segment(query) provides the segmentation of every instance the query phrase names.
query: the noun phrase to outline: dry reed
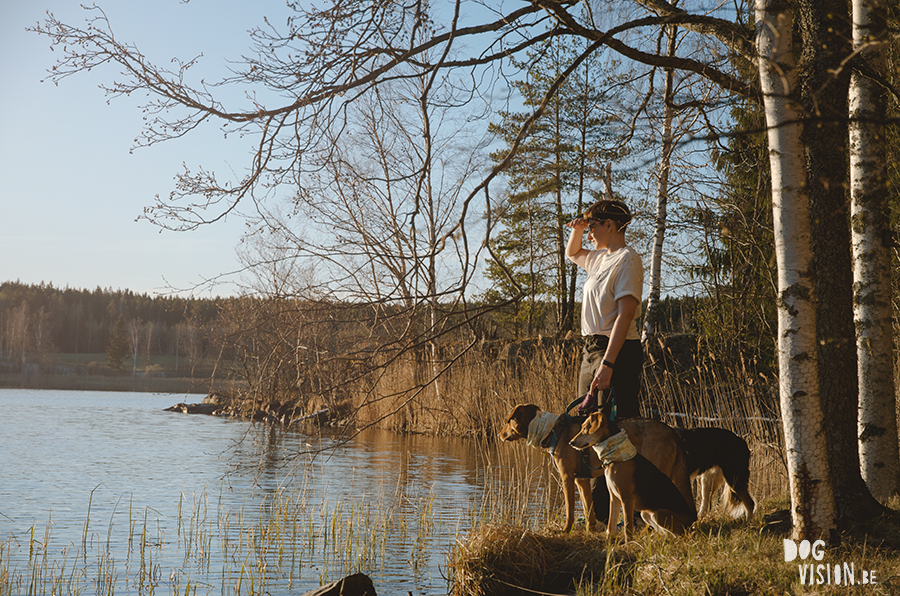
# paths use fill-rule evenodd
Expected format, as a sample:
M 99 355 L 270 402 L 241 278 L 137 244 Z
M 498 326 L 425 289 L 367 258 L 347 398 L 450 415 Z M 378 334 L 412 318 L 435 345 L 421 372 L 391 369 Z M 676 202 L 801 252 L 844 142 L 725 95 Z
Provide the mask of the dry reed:
M 562 412 L 575 398 L 580 349 L 576 342 L 535 342 L 492 350 L 480 345 L 457 360 L 453 368 L 427 387 L 416 386 L 416 380 L 426 376 L 413 359 L 398 362 L 358 395 L 357 423 L 380 420 L 379 425 L 394 431 L 469 436 L 491 444 L 515 404 L 533 403 L 550 412 Z M 760 498 L 779 497 L 787 491 L 786 465 L 783 456 L 783 439 L 774 382 L 741 367 L 695 367 L 677 374 L 649 366 L 645 370 L 641 413 L 677 427 L 716 426 L 729 429 L 745 439 L 751 449 L 751 493 Z M 517 492 L 514 505 L 502 505 L 503 486 L 527 487 L 554 483 L 545 466 L 538 468 L 520 463 L 533 457 L 523 445 L 503 445 L 492 457 L 509 461 L 487 462 L 485 468 L 502 470 L 497 478 L 485 478 L 494 502 L 490 509 L 492 518 L 502 523 L 508 516 L 519 516 L 535 498 L 544 498 L 549 506 L 556 496 Z
M 628 571 L 632 562 L 627 554 L 608 550 L 601 534 L 580 532 L 569 535 L 532 532 L 517 526 L 501 525 L 485 525 L 476 530 L 454 550 L 450 563 L 453 568 L 454 585 L 453 593 L 471 596 L 509 596 L 536 592 L 555 593 L 569 593 L 579 584 L 603 581 L 607 584 L 624 585 L 628 580 Z

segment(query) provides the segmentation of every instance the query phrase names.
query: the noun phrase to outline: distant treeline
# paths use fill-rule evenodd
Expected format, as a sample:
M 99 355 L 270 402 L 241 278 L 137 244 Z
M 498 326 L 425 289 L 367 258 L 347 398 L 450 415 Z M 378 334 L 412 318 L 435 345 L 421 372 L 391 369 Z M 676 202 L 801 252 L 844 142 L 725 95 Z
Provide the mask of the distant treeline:
M 134 326 L 139 325 L 143 328 L 142 354 L 161 355 L 186 355 L 209 348 L 209 330 L 220 318 L 229 299 L 217 298 L 189 298 L 136 294 L 129 290 L 57 288 L 50 284 L 29 285 L 18 282 L 1 282 L 0 287 L 0 359 L 14 360 L 26 353 L 38 354 L 53 353 L 92 354 L 104 352 L 116 322 L 120 316 Z M 671 299 L 662 300 L 659 327 L 661 333 L 689 333 L 696 330 L 695 313 L 702 308 L 701 301 L 693 298 Z M 520 326 L 514 321 L 514 306 L 490 314 L 482 319 L 478 331 L 487 339 L 522 339 Z M 553 329 L 538 328 L 536 333 L 552 337 Z M 550 310 L 552 304 L 540 305 Z
M 111 333 L 117 320 L 122 317 L 141 333 L 141 354 L 199 356 L 206 348 L 203 330 L 218 317 L 219 300 L 160 296 L 154 297 L 125 290 L 97 289 L 90 291 L 55 287 L 51 284 L 28 285 L 17 282 L 5 282 L 0 285 L 0 359 L 14 362 L 34 358 L 50 353 L 100 353 L 105 351 Z
M 463 312 L 447 311 L 446 333 L 431 327 L 417 310 L 350 303 L 255 297 L 233 298 L 190 298 L 136 294 L 128 290 L 55 288 L 52 284 L 28 285 L 17 282 L 0 282 L 0 363 L 7 372 L 20 373 L 29 366 L 46 364 L 48 354 L 103 354 L 110 368 L 121 368 L 123 358 L 131 361 L 130 369 L 144 368 L 157 357 L 172 356 L 175 370 L 185 363 L 196 364 L 206 357 L 225 364 L 230 372 L 238 372 L 254 387 L 269 394 L 300 390 L 306 393 L 340 385 L 379 358 L 389 360 L 407 349 L 424 358 L 422 350 L 440 351 L 436 345 L 476 339 L 492 343 L 525 340 L 515 315 L 516 305 L 496 309 L 470 304 L 471 312 L 482 309 L 482 314 L 462 326 Z M 705 344 L 704 353 L 716 352 L 721 362 L 752 361 L 754 368 L 767 371 L 773 361 L 767 335 L 756 337 L 760 345 L 721 340 L 741 336 L 710 317 L 710 313 L 724 313 L 706 298 L 664 299 L 660 305 L 659 330 L 660 334 L 690 336 L 688 343 L 696 353 L 699 342 Z M 546 338 L 556 337 L 553 329 L 540 327 L 534 331 Z M 733 346 L 741 355 L 726 353 Z M 719 329 L 717 339 L 708 329 Z M 227 374 L 222 365 L 217 374 Z M 537 305 L 550 310 L 552 304 Z M 655 351 L 656 341 L 647 347 Z

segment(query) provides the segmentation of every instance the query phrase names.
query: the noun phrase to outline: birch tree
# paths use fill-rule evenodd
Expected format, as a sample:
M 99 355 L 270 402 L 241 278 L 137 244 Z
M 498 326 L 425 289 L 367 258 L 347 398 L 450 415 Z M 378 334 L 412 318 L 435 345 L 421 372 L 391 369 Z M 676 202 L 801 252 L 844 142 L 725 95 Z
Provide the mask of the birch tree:
M 767 124 L 773 188 L 773 214 L 778 265 L 778 323 L 779 389 L 792 507 L 794 537 L 819 536 L 835 529 L 835 509 L 824 429 L 824 417 L 819 397 L 815 299 L 815 287 L 811 278 L 812 264 L 809 213 L 809 199 L 802 135 L 802 110 L 797 102 L 797 77 L 792 44 L 792 12 L 786 0 L 756 0 L 757 42 L 759 50 L 760 80 Z
M 143 320 L 139 318 L 135 318 L 128 321 L 126 327 L 126 337 L 130 353 L 133 360 L 133 368 L 132 372 L 136 373 L 138 357 L 145 328 Z
M 884 3 L 873 0 L 853 0 L 853 48 L 872 73 L 868 76 L 854 69 L 850 84 L 850 174 L 852 206 L 851 219 L 854 285 L 854 308 L 859 381 L 859 453 L 863 478 L 874 496 L 883 502 L 900 490 L 900 467 L 893 368 L 892 308 L 891 299 L 890 213 L 886 154 L 886 90 L 870 75 L 885 73 L 886 24 Z
M 674 69 L 668 67 L 665 71 L 663 127 L 659 167 L 657 177 L 656 208 L 654 232 L 650 263 L 650 285 L 641 341 L 645 345 L 656 332 L 656 324 L 661 291 L 662 254 L 666 228 L 671 160 L 674 143 L 672 126 L 675 114 L 673 103 Z M 675 56 L 678 30 L 674 27 L 666 27 L 667 47 L 667 56 Z

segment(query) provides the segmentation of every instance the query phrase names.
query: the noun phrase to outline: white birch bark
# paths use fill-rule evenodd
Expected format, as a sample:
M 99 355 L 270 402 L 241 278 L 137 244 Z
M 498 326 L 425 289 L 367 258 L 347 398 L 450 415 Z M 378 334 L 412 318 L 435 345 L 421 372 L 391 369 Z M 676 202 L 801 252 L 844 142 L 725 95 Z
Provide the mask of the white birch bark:
M 662 252 L 666 230 L 668 190 L 672 150 L 674 146 L 672 124 L 674 117 L 674 109 L 671 104 L 674 81 L 674 72 L 670 68 L 666 73 L 664 95 L 665 101 L 661 157 L 657 185 L 657 203 L 654 238 L 651 254 L 650 273 L 650 287 L 647 308 L 644 318 L 644 328 L 642 334 L 642 342 L 645 346 L 655 333 L 658 307 L 661 291 L 661 274 Z M 674 27 L 669 31 L 668 50 L 669 57 L 675 55 L 676 35 Z
M 854 286 L 854 319 L 856 328 L 859 388 L 859 451 L 862 476 L 874 498 L 885 501 L 900 489 L 900 455 L 898 449 L 893 360 L 891 289 L 891 255 L 886 240 L 890 234 L 885 135 L 886 96 L 878 84 L 854 71 L 851 78 L 849 98 L 850 110 L 850 160 L 852 243 Z M 872 70 L 879 73 L 885 73 L 884 45 L 877 38 L 885 32 L 884 21 L 877 15 L 886 8 L 876 0 L 853 0 L 853 48 Z
M 793 535 L 795 539 L 817 537 L 835 529 L 835 505 L 824 431 L 824 418 L 819 394 L 816 334 L 815 289 L 810 273 L 812 265 L 807 174 L 802 141 L 801 108 L 792 98 L 797 86 L 791 38 L 792 13 L 786 0 L 756 0 L 756 39 L 759 55 L 761 89 L 764 97 L 772 181 L 774 227 L 778 282 L 778 328 L 779 392 L 792 506 Z

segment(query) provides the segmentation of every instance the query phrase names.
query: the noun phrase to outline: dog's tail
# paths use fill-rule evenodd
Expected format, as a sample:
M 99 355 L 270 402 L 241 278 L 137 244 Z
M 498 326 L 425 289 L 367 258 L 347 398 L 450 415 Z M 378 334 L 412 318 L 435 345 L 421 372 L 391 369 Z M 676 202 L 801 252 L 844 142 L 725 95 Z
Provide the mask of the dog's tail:
M 744 441 L 740 455 L 722 469 L 723 475 L 730 490 L 726 504 L 726 511 L 732 517 L 736 518 L 741 516 L 746 509 L 747 517 L 752 517 L 755 504 L 748 491 L 750 470 L 750 452 Z

